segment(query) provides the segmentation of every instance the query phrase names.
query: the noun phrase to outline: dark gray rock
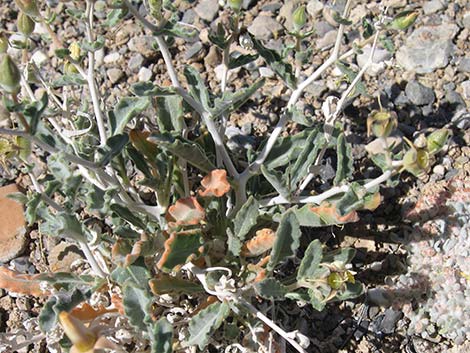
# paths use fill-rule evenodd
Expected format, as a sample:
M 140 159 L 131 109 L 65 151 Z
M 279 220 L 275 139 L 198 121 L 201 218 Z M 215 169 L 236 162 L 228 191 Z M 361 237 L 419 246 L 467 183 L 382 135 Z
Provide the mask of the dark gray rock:
M 24 256 L 11 260 L 10 264 L 13 268 L 16 271 L 27 274 L 32 274 L 36 273 L 36 270 L 34 266 L 30 261 L 28 256 Z
M 413 104 L 421 106 L 431 104 L 435 101 L 435 95 L 432 89 L 423 85 L 416 81 L 411 81 L 406 85 L 405 92 L 407 97 Z
M 183 14 L 182 22 L 190 24 L 193 24 L 195 21 L 197 15 L 195 11 L 193 9 L 189 9 L 185 11 L 184 16 Z
M 273 13 L 280 9 L 282 6 L 283 5 L 278 2 L 271 2 L 273 3 L 266 4 L 262 6 L 261 10 L 264 11 L 269 12 L 273 12 Z
M 282 27 L 276 20 L 269 16 L 265 15 L 258 15 L 254 20 L 250 26 L 248 27 L 248 31 L 253 35 L 259 39 L 266 40 L 271 38 L 275 32 L 282 30 Z
M 403 317 L 403 312 L 392 309 L 387 309 L 384 313 L 381 321 L 379 326 L 379 330 L 383 333 L 388 334 L 392 334 L 395 330 L 396 323 Z

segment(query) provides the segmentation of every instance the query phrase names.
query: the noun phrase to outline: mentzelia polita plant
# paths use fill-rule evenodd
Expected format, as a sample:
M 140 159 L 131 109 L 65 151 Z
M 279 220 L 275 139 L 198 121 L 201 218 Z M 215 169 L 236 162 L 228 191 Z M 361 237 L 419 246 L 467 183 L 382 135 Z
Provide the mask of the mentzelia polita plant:
M 407 10 L 392 17 L 386 8 L 361 20 L 360 29 L 348 19 L 353 0 L 341 8 L 333 6 L 327 10 L 338 27 L 337 39 L 326 60 L 305 79 L 303 73 L 310 65 L 313 33 L 303 6 L 295 8 L 293 29 L 286 36 L 282 53 L 268 48 L 259 40 L 246 34 L 240 0 L 228 1 L 229 22 L 219 22 L 208 37 L 222 54 L 222 77 L 219 90 L 208 91 L 207 84 L 194 67 L 174 62 L 169 47 L 175 39 L 197 36 L 195 28 L 180 22 L 177 8 L 170 1 L 146 0 L 147 15 L 137 9 L 141 1 L 68 1 L 61 5 L 67 10 L 57 14 L 48 1 L 15 0 L 18 7 L 18 27 L 24 40 L 10 40 L 1 34 L 0 84 L 3 89 L 2 100 L 10 119 L 0 128 L 2 165 L 19 168 L 30 177 L 32 186 L 26 196 L 16 195 L 25 205 L 28 224 L 37 224 L 41 233 L 67 239 L 78 244 L 89 266 L 84 273 L 48 273 L 25 275 L 1 267 L 0 286 L 14 292 L 42 297 L 46 300 L 38 319 L 42 333 L 31 327 L 28 343 L 45 339 L 52 350 L 67 345 L 73 352 L 90 352 L 104 348 L 119 350 L 115 343 L 132 343 L 139 351 L 169 352 L 195 346 L 202 350 L 210 343 L 232 350 L 244 346 L 251 351 L 263 351 L 267 346 L 277 347 L 268 331 L 276 332 L 298 352 L 304 352 L 309 343 L 285 331 L 257 307 L 260 299 L 273 301 L 291 299 L 322 310 L 328 302 L 358 297 L 364 289 L 356 280 L 350 264 L 356 252 L 348 247 L 327 251 L 318 239 L 310 242 L 297 268 L 288 276 L 278 269 L 298 252 L 302 227 L 321 227 L 358 221 L 360 210 L 374 210 L 380 203 L 380 184 L 396 184 L 400 172 L 407 171 L 418 176 L 429 171 L 433 157 L 446 144 L 448 130 L 432 132 L 422 144 L 390 146 L 388 137 L 397 127 L 397 114 L 384 110 L 372 113 L 367 122 L 369 134 L 379 140 L 383 148 L 370 157 L 382 172 L 375 179 L 353 180 L 354 168 L 350 143 L 343 127 L 343 111 L 358 95 L 367 93 L 362 78 L 372 61 L 378 44 L 393 50 L 391 37 L 412 25 L 419 13 Z M 165 63 L 171 86 L 159 86 L 160 82 L 141 82 L 132 86 L 132 96 L 121 97 L 113 107 L 105 105 L 94 53 L 105 48 L 105 38 L 96 34 L 132 16 L 155 38 L 156 47 Z M 234 90 L 228 73 L 256 60 L 270 67 L 291 93 L 276 125 L 255 148 L 236 154 L 228 149 L 225 134 L 232 113 L 238 110 L 258 92 L 263 92 L 264 78 Z M 340 97 L 331 95 L 323 102 L 323 121 L 314 121 L 300 109 L 304 90 L 335 66 L 343 73 Z M 31 61 L 32 37 L 37 45 L 51 46 L 64 70 L 50 73 Z M 321 173 L 325 154 L 336 154 L 336 175 L 329 189 L 316 195 L 311 182 Z M 85 38 L 65 44 L 53 29 L 59 15 L 83 25 Z M 368 62 L 357 72 L 353 59 L 368 44 L 372 49 Z M 343 44 L 344 32 L 355 28 L 363 34 L 346 48 Z M 108 15 L 103 21 L 95 17 L 97 3 Z M 299 126 L 288 135 L 280 135 L 292 121 Z M 7 342 L 12 350 L 21 349 L 22 342 L 12 339 Z M 36 36 L 33 23 L 45 29 L 48 35 Z M 233 51 L 239 41 L 245 46 L 245 54 Z M 221 327 L 225 327 L 217 342 L 212 334 Z M 151 192 L 155 199 L 142 198 L 143 191 Z M 134 331 L 133 341 L 125 332 Z

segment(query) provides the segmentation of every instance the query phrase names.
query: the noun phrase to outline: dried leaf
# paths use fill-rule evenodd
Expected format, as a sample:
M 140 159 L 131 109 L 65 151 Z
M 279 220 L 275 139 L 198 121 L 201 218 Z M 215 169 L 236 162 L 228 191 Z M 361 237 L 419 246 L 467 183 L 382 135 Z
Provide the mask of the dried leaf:
M 204 220 L 205 216 L 205 212 L 204 210 L 195 197 L 188 197 L 177 200 L 176 203 L 168 208 L 168 212 L 166 216 L 167 220 L 177 226 L 180 225 L 195 225 L 199 223 Z
M 70 313 L 72 315 L 76 318 L 82 321 L 88 322 L 93 320 L 102 315 L 109 313 L 118 312 L 117 308 L 108 309 L 101 305 L 96 309 L 87 303 L 83 303 L 83 304 L 79 306 L 74 308 Z
M 41 275 L 33 275 L 21 274 L 15 271 L 10 270 L 2 265 L 0 268 L 0 288 L 16 293 L 35 296 L 38 297 L 42 296 L 46 296 L 49 294 L 41 289 L 40 283 L 41 281 L 37 278 Z
M 217 169 L 212 171 L 202 179 L 201 184 L 204 188 L 204 190 L 199 190 L 199 195 L 202 197 L 209 197 L 211 196 L 220 197 L 227 193 L 230 189 L 230 185 L 227 179 L 227 172 L 222 169 Z
M 311 211 L 319 216 L 325 223 L 330 224 L 340 224 L 354 222 L 358 222 L 359 218 L 356 212 L 353 211 L 341 217 L 336 206 L 328 201 L 323 201 L 319 206 L 315 207 L 310 207 Z
M 272 248 L 275 240 L 275 232 L 268 228 L 264 228 L 257 231 L 256 236 L 249 240 L 245 243 L 242 249 L 242 255 L 248 257 L 253 257 L 258 256 L 262 254 L 268 250 Z

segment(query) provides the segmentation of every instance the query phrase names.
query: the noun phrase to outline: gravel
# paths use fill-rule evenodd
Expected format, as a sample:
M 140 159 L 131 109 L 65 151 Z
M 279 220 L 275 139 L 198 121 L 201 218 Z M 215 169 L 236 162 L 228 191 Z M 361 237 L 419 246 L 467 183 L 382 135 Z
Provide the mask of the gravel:
M 407 97 L 413 104 L 421 106 L 431 104 L 435 101 L 435 95 L 432 89 L 423 85 L 416 81 L 411 81 L 406 85 L 405 92 Z

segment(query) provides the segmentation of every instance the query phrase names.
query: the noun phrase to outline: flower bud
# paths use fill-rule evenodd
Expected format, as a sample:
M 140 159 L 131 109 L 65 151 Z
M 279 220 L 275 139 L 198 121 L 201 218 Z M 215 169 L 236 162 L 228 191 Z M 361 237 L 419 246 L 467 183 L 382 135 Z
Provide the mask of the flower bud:
M 35 27 L 35 23 L 30 16 L 29 16 L 22 12 L 18 13 L 17 24 L 18 29 L 24 36 L 29 37 L 33 32 Z
M 3 54 L 7 52 L 9 44 L 7 37 L 2 33 L 0 33 L 0 54 Z
M 293 14 L 293 23 L 295 31 L 300 31 L 307 21 L 307 16 L 304 4 L 295 10 Z
M 395 16 L 395 17 L 392 21 L 389 26 L 394 29 L 399 30 L 404 30 L 408 29 L 411 25 L 413 25 L 416 20 L 418 16 L 418 12 L 414 11 L 404 11 Z
M 27 15 L 33 17 L 37 17 L 40 15 L 39 10 L 37 6 L 36 0 L 15 0 L 16 3 L 20 10 Z
M 0 86 L 5 90 L 10 93 L 16 93 L 18 90 L 20 85 L 21 75 L 19 70 L 17 66 L 8 54 L 3 54 L 0 60 Z
M 431 160 L 428 152 L 424 149 L 417 149 L 413 147 L 406 152 L 403 158 L 403 166 L 405 170 L 406 170 L 415 176 L 418 177 L 428 172 L 430 168 Z
M 73 64 L 68 61 L 67 60 L 64 64 L 64 74 L 69 75 L 74 75 L 79 73 L 79 72 L 75 66 L 74 64 Z
M 397 114 L 394 112 L 382 111 L 381 111 L 370 114 L 367 120 L 367 132 L 369 136 L 372 134 L 377 137 L 384 137 L 384 138 L 388 137 L 391 133 L 397 126 Z
M 242 0 L 228 0 L 228 4 L 231 9 L 236 12 L 239 12 L 241 10 L 242 4 Z
M 78 61 L 79 59 L 80 61 L 81 51 L 80 47 L 78 43 L 78 42 L 74 42 L 69 46 L 70 56 L 71 58 Z
M 80 352 L 86 352 L 90 350 L 94 347 L 97 337 L 94 332 L 85 326 L 81 321 L 67 312 L 63 311 L 59 315 L 59 320 L 67 336 L 73 344 L 76 349 Z
M 450 130 L 446 129 L 439 129 L 430 134 L 427 138 L 427 150 L 430 154 L 434 154 L 439 152 L 443 148 L 446 143 L 448 139 L 450 134 Z

